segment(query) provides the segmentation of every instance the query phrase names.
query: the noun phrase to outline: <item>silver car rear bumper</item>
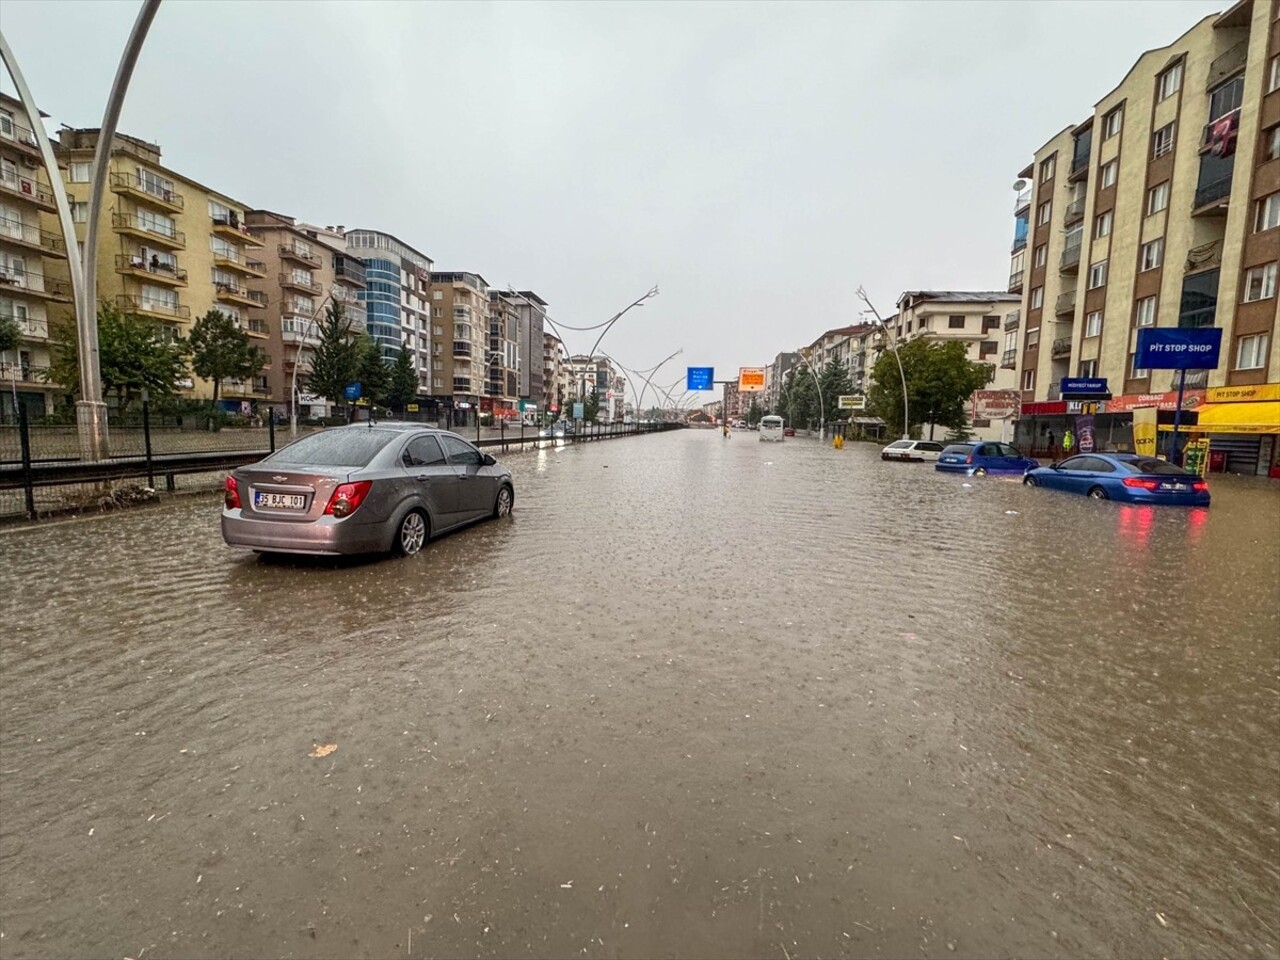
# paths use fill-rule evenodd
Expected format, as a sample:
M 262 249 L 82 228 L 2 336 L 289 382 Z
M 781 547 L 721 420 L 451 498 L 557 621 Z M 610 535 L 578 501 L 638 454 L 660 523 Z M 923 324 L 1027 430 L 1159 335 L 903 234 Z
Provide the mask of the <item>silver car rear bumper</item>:
M 245 518 L 240 509 L 222 509 L 221 528 L 224 541 L 229 545 L 261 551 L 321 555 L 342 555 L 385 552 L 392 544 L 392 529 L 388 522 L 365 524 L 356 523 L 358 516 L 342 519 L 326 516 L 312 522 L 295 522 Z

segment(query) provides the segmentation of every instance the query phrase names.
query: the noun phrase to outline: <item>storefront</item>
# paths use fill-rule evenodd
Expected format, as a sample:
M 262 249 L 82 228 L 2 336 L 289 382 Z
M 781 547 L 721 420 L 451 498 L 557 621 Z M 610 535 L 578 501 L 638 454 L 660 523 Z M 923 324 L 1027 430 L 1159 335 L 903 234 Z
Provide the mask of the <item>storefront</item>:
M 1155 408 L 1160 431 L 1172 430 L 1177 408 L 1178 392 L 1170 391 L 1165 393 L 1122 395 L 1096 403 L 1096 412 L 1090 416 L 1081 401 L 1024 402 L 1021 406 L 1021 415 L 1016 425 L 1014 443 L 1024 454 L 1044 459 L 1055 459 L 1080 449 L 1076 438 L 1083 434 L 1092 440 L 1092 449 L 1101 452 L 1134 452 L 1133 411 L 1140 408 Z M 1184 430 L 1196 423 L 1197 412 L 1205 402 L 1206 390 L 1185 390 L 1180 421 Z
M 1265 476 L 1280 479 L 1280 383 L 1241 387 L 1217 387 L 1208 389 L 1192 432 L 1209 440 L 1209 469 L 1243 474 Z

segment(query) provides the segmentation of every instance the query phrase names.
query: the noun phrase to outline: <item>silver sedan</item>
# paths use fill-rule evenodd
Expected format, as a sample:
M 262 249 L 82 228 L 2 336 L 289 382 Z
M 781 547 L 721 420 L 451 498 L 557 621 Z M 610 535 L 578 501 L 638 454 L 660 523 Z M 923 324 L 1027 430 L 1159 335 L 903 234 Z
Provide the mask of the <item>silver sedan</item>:
M 341 427 L 304 437 L 255 464 L 235 470 L 226 480 L 221 529 L 226 544 L 268 553 L 343 554 L 390 552 L 415 555 L 431 537 L 483 518 L 509 516 L 515 499 L 511 474 L 494 459 L 455 434 L 404 423 L 364 424 Z

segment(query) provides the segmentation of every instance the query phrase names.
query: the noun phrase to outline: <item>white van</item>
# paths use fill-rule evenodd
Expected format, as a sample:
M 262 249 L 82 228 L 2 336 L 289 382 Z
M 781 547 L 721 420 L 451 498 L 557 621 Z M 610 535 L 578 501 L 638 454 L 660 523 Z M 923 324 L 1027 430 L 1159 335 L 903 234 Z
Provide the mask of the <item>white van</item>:
M 784 422 L 782 417 L 774 415 L 766 415 L 759 421 L 759 440 L 764 441 L 782 441 L 784 437 Z

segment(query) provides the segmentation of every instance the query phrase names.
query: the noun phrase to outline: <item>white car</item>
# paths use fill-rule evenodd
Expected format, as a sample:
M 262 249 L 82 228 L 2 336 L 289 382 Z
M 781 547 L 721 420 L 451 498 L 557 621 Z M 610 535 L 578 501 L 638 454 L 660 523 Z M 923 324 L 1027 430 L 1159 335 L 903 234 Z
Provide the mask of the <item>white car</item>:
M 943 445 L 937 442 L 922 440 L 897 440 L 882 449 L 881 460 L 912 461 L 920 462 L 929 461 L 937 461 L 943 449 Z

